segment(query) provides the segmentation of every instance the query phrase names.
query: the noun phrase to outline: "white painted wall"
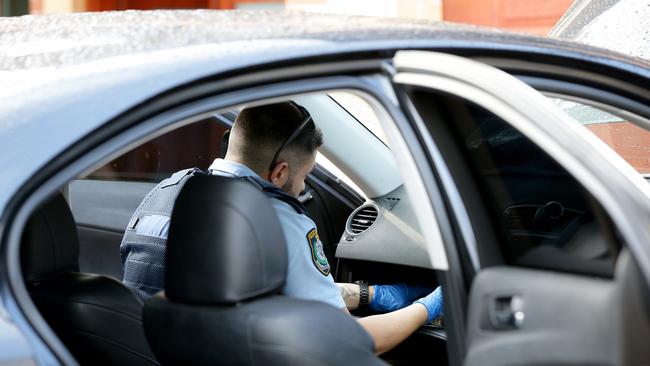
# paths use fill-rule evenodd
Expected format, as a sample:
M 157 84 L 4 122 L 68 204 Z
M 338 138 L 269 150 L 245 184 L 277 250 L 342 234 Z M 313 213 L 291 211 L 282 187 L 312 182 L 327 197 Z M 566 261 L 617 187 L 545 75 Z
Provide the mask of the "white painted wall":
M 299 10 L 313 12 L 336 14 L 374 16 L 438 20 L 442 20 L 442 0 L 286 0 L 286 8 L 292 10 Z

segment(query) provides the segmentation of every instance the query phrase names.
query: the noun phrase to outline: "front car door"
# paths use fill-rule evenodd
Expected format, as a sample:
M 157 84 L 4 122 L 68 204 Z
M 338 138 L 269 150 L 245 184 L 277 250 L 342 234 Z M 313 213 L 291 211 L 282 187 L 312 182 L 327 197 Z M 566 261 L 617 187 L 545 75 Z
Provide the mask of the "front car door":
M 487 65 L 459 57 L 429 52 L 405 51 L 397 54 L 393 61 L 393 83 L 401 103 L 426 148 L 438 183 L 443 187 L 445 207 L 453 224 L 455 246 L 446 245 L 449 267 L 445 291 L 450 356 L 469 365 L 546 364 L 644 364 L 650 361 L 642 340 L 650 335 L 648 300 L 650 285 L 650 188 L 633 168 L 592 133 L 558 109 L 556 104 L 514 77 Z M 639 107 L 634 112 L 638 122 L 649 116 Z

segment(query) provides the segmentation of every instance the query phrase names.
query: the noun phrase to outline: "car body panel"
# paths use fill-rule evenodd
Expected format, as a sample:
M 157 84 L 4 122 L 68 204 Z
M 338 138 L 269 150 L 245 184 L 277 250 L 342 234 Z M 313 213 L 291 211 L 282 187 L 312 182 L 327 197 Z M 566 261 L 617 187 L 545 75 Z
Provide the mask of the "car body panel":
M 334 44 L 342 48 L 351 43 L 364 43 L 377 45 L 387 41 L 400 41 L 400 48 L 409 48 L 420 41 L 437 41 L 453 48 L 451 41 L 473 43 L 478 48 L 488 45 L 495 49 L 506 49 L 518 46 L 532 50 L 554 49 L 624 60 L 623 55 L 575 43 L 463 24 L 407 19 L 332 15 L 296 12 L 268 11 L 264 12 L 195 10 L 191 11 L 159 11 L 146 11 L 85 13 L 3 18 L 0 23 L 0 44 L 12 46 L 2 53 L 0 59 L 0 70 L 28 70 L 64 67 L 117 56 L 140 54 L 158 50 L 179 48 L 196 45 L 221 44 L 238 41 L 275 40 L 317 40 Z M 243 48 L 222 53 L 245 54 L 258 51 L 260 61 L 274 57 L 252 43 Z
M 19 330 L 12 322 L 3 306 L 0 303 L 0 348 L 3 352 L 0 352 L 0 364 L 5 364 L 28 365 L 34 364 L 32 357 L 32 349 L 26 338 L 24 338 Z

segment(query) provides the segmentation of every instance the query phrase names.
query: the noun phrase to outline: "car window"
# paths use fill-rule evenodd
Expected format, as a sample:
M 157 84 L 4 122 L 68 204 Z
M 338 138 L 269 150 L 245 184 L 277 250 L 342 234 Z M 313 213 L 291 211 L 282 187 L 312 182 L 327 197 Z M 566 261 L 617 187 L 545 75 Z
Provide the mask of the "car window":
M 227 142 L 229 127 L 212 119 L 207 119 L 177 129 L 149 141 L 139 146 L 106 164 L 87 177 L 89 179 L 157 182 L 168 177 L 176 171 L 192 167 L 207 169 L 215 158 L 224 156 Z
M 581 184 L 547 154 L 518 131 L 501 119 L 480 107 L 469 105 L 468 112 L 471 117 L 467 120 L 468 128 L 460 132 L 464 148 L 486 195 L 493 217 L 505 235 L 501 246 L 509 262 L 518 265 L 559 269 L 596 274 L 611 274 L 617 247 L 607 237 L 607 218 L 596 202 Z
M 561 98 L 551 98 L 552 101 L 562 110 L 601 139 L 622 157 L 641 174 L 650 174 L 650 131 L 642 128 L 628 121 L 622 117 L 593 106 Z
M 387 146 L 389 146 L 388 139 L 387 139 L 376 114 L 368 103 L 362 98 L 349 92 L 332 92 L 328 95 L 339 104 L 344 109 L 360 123 Z
M 139 146 L 106 164 L 85 178 L 89 179 L 104 180 L 158 182 L 168 177 L 176 171 L 193 167 L 197 167 L 205 170 L 210 166 L 215 158 L 223 158 L 226 152 L 230 125 L 236 116 L 236 110 L 222 114 L 216 115 L 209 119 L 201 121 L 176 129 Z M 324 155 L 318 151 L 316 161 L 319 165 L 362 197 L 366 197 L 363 191 L 340 169 Z M 350 93 L 339 93 L 343 95 Z
M 316 162 L 323 168 L 333 175 L 338 179 L 346 184 L 362 197 L 365 198 L 367 197 L 361 188 L 356 184 L 342 171 L 324 155 L 318 151 L 316 158 Z
M 486 233 L 485 228 L 477 228 L 479 251 L 493 251 L 492 244 L 496 241 L 505 260 L 509 265 L 540 268 L 611 277 L 620 244 L 614 238 L 612 222 L 600 205 L 578 181 L 543 150 L 504 120 L 483 108 L 470 102 L 450 97 L 437 103 L 428 92 L 416 92 L 413 100 L 421 114 L 431 121 L 431 131 L 438 135 L 441 127 L 435 120 L 444 125 L 449 134 L 440 144 L 454 174 L 473 222 L 492 226 L 492 233 Z

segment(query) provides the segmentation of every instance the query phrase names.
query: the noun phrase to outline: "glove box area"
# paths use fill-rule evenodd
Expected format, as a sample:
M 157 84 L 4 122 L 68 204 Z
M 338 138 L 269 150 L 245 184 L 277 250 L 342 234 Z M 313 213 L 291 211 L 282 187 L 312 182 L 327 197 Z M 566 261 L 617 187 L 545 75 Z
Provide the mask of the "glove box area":
M 351 283 L 358 281 L 366 281 L 370 286 L 377 285 L 386 285 L 404 283 L 410 286 L 428 286 L 434 288 L 439 285 L 435 272 L 430 269 L 368 261 L 345 259 L 338 259 L 337 271 L 335 278 L 336 282 Z M 424 362 L 440 365 L 448 365 L 446 343 L 447 338 L 443 318 L 439 318 L 433 322 L 422 327 L 394 349 L 381 355 L 382 359 L 393 365 L 418 365 Z M 360 308 L 350 312 L 357 317 L 363 317 L 378 314 L 367 306 L 361 306 Z

